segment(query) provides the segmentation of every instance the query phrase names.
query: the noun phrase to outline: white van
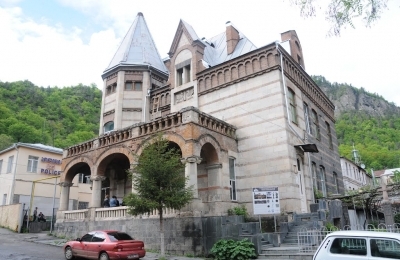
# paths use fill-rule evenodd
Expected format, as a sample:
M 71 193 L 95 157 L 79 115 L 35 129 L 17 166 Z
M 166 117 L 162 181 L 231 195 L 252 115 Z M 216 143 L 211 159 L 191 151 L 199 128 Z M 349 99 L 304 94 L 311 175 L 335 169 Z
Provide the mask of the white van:
M 370 260 L 389 259 L 400 259 L 400 234 L 388 232 L 364 231 L 336 231 L 327 235 L 319 247 L 314 255 L 313 260 L 334 260 L 351 259 L 353 260 L 358 259 L 362 260 L 366 259 Z

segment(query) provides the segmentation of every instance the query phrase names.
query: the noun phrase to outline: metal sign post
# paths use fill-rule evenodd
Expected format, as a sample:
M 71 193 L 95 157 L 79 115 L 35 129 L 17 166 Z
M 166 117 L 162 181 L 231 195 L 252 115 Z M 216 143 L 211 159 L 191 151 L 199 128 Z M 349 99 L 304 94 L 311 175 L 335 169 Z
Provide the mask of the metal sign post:
M 274 215 L 274 220 L 275 232 L 277 231 L 276 224 L 276 214 L 280 214 L 280 198 L 279 194 L 278 187 L 258 187 L 253 189 L 252 199 L 253 197 L 253 209 L 254 215 L 259 215 L 260 227 L 260 231 L 262 227 L 261 224 L 261 215 L 265 214 L 266 215 Z

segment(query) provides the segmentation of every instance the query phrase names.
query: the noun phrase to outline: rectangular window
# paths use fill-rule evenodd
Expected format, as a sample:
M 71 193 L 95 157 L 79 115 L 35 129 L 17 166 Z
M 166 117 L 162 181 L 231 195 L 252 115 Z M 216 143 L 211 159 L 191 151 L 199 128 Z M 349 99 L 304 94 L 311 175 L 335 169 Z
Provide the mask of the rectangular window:
M 323 166 L 320 166 L 320 176 L 321 186 L 322 192 L 324 197 L 326 197 L 327 193 L 326 188 L 326 179 L 325 170 Z
M 317 167 L 315 162 L 312 162 L 312 171 L 313 185 L 314 189 L 318 189 L 317 178 Z
M 231 200 L 237 201 L 236 192 L 236 183 L 235 166 L 235 159 L 231 158 L 229 158 L 229 165 L 230 183 L 230 194 Z
M 176 75 L 177 73 L 177 85 L 179 86 L 183 84 L 183 68 L 179 68 L 181 69 L 178 69 Z
M 7 201 L 6 203 L 7 199 L 7 194 L 3 194 L 3 200 L 2 205 L 6 205 Z
M 339 194 L 339 187 L 337 173 L 334 172 L 333 175 L 334 186 L 335 190 L 335 194 Z
M 12 172 L 13 162 L 14 156 L 10 156 L 8 160 L 7 172 L 5 173 L 10 173 Z
M 311 133 L 310 130 L 311 129 L 310 125 L 310 121 L 309 108 L 307 104 L 305 102 L 303 105 L 305 121 L 306 128 L 306 132 L 310 134 Z
M 320 131 L 319 127 L 318 116 L 315 110 L 312 110 L 312 125 L 311 134 L 313 134 L 315 138 L 319 140 L 320 138 Z
M 333 148 L 333 144 L 331 130 L 330 125 L 327 121 L 326 123 L 327 132 L 328 140 L 329 148 L 331 149 Z
M 2 172 L 2 168 L 3 160 L 0 160 L 0 175 Z
M 132 90 L 133 88 L 133 83 L 131 82 L 126 82 L 125 85 L 125 90 Z
M 367 250 L 366 239 L 360 238 L 335 238 L 332 243 L 330 248 L 330 252 L 334 254 L 342 254 L 351 255 L 349 259 L 361 259 L 354 256 L 358 255 L 365 256 L 367 255 Z
M 384 258 L 391 259 L 400 259 L 400 245 L 398 241 L 390 239 L 391 238 L 376 238 L 374 239 L 370 239 L 370 253 L 373 258 L 377 257 L 380 259 Z
M 296 108 L 295 95 L 294 91 L 288 88 L 288 94 L 289 108 L 290 118 L 293 123 L 297 124 L 297 117 Z
M 29 155 L 28 160 L 27 172 L 31 172 L 36 173 L 37 171 L 37 167 L 39 158 L 34 156 L 30 156 Z
M 183 68 L 184 70 L 184 76 L 183 74 L 184 79 L 184 83 L 187 83 L 191 81 L 191 69 L 190 65 L 188 65 Z
M 142 82 L 135 82 L 134 85 L 134 90 L 137 91 L 142 91 Z

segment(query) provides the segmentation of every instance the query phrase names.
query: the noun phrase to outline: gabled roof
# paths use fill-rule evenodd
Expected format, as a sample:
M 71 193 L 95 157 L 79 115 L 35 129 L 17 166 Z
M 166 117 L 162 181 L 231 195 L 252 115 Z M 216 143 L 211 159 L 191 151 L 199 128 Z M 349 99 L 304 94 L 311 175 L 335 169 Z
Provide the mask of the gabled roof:
M 142 13 L 139 12 L 123 40 L 114 56 L 109 65 L 104 72 L 105 73 L 114 68 L 121 65 L 125 66 L 134 65 L 132 66 L 139 65 L 137 66 L 144 65 L 146 66 L 149 65 L 163 72 L 167 72 L 168 71 L 163 62 L 161 58 L 148 28 Z
M 258 48 L 242 33 L 238 30 L 240 37 L 240 39 L 234 50 L 231 54 L 227 55 L 227 49 L 226 32 L 221 33 L 207 40 L 203 38 L 203 42 L 206 43 L 206 47 L 204 51 L 204 55 L 203 59 L 211 66 L 215 66 L 222 63 L 230 60 L 240 56 Z M 236 31 L 238 29 L 235 27 Z

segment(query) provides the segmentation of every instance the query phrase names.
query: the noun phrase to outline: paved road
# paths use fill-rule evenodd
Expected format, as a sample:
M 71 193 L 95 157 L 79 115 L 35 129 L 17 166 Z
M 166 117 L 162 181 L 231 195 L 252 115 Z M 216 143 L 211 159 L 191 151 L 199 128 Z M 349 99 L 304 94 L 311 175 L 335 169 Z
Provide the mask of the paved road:
M 65 241 L 48 235 L 46 232 L 36 234 L 22 233 L 15 233 L 7 229 L 0 228 L 0 260 L 63 260 L 65 259 L 63 254 L 62 247 Z M 204 260 L 204 258 L 194 258 L 175 256 L 169 256 L 168 259 L 173 260 Z M 140 260 L 154 260 L 159 258 L 159 254 L 148 252 L 145 257 Z

